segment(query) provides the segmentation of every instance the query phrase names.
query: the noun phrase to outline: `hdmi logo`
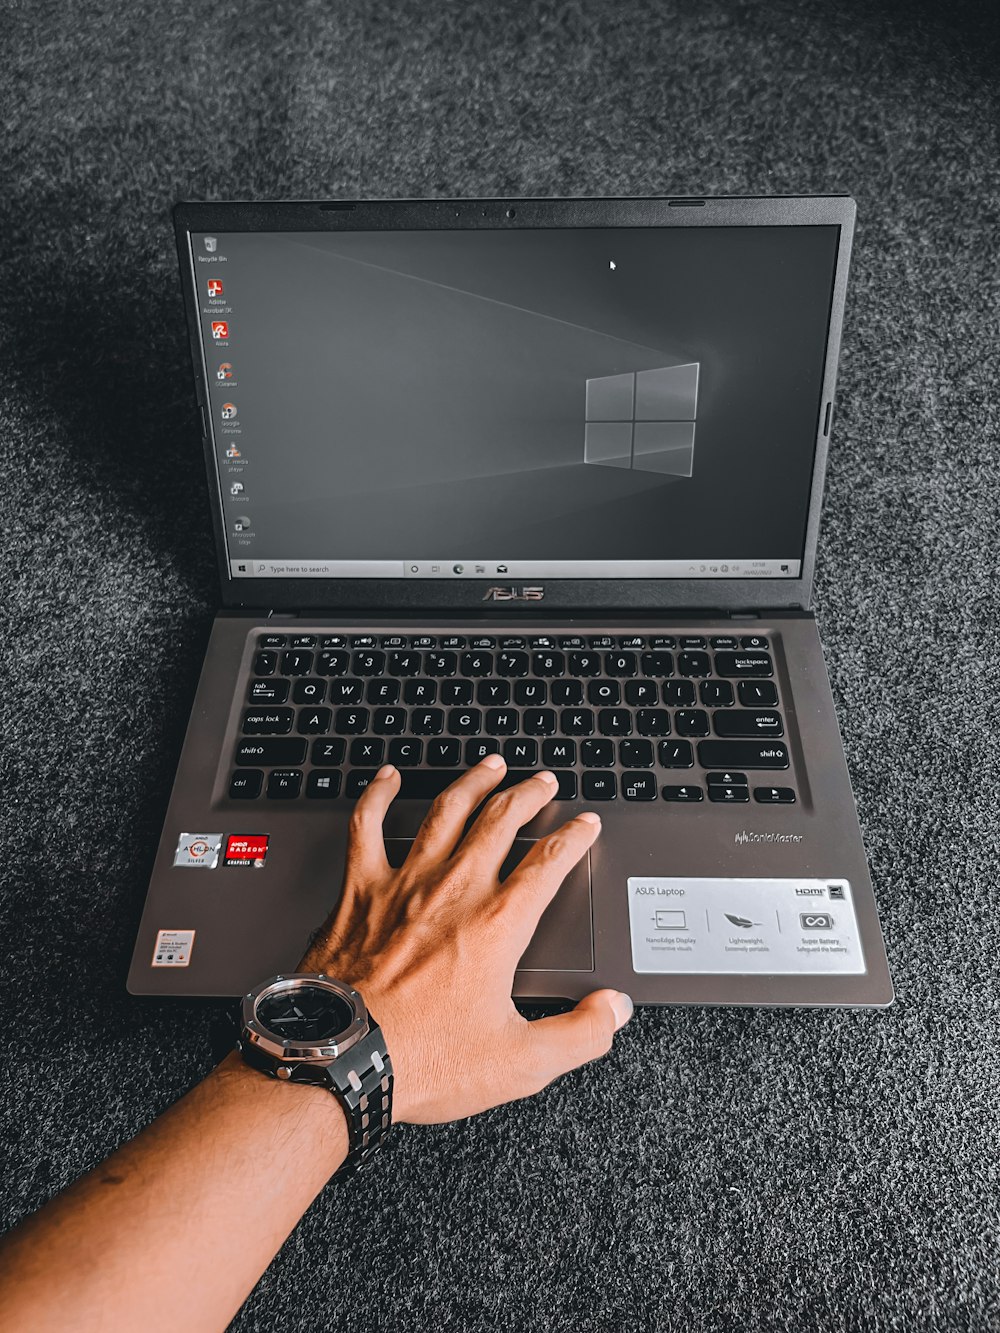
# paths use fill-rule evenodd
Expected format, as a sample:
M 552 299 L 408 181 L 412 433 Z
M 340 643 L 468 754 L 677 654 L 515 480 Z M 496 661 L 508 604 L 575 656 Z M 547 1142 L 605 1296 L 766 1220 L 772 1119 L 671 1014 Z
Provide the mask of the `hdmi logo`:
M 483 596 L 482 601 L 528 601 L 543 600 L 545 593 L 544 587 L 539 586 L 526 586 L 522 587 L 510 586 L 496 586 L 488 588 Z

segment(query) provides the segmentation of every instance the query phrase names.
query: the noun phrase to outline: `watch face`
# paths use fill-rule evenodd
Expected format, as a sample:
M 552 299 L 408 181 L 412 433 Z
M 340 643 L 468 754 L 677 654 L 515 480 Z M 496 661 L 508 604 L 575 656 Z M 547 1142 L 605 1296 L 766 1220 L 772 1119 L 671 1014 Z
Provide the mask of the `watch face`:
M 259 999 L 256 1006 L 256 1017 L 264 1027 L 282 1039 L 289 1039 L 301 1045 L 320 1044 L 334 1039 L 351 1025 L 355 1016 L 351 1006 L 335 992 L 324 987 L 307 985 L 279 989 Z

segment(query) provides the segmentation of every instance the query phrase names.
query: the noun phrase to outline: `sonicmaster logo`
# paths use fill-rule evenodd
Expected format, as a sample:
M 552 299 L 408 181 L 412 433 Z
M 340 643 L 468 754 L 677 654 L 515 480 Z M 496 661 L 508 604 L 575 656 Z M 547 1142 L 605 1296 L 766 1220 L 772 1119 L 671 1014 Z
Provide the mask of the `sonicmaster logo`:
M 804 835 L 792 833 L 760 832 L 743 830 L 734 834 L 734 840 L 737 845 L 758 844 L 797 844 L 802 842 Z
M 497 601 L 530 601 L 543 600 L 545 593 L 544 587 L 539 586 L 494 586 L 487 589 L 483 596 L 482 600 Z

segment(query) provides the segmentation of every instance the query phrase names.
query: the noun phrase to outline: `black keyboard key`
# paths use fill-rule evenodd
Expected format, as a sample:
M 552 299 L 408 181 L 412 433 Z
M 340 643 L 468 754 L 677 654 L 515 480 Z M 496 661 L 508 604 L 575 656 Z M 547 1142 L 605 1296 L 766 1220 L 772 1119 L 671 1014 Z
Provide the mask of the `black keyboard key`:
M 417 649 L 434 649 L 437 645 L 437 641 L 436 636 L 424 635 L 414 637 L 412 642 L 412 646 Z
M 428 764 L 437 767 L 453 767 L 460 762 L 461 750 L 461 742 L 457 739 L 447 738 L 449 739 L 436 739 L 428 741 L 426 754 Z
M 585 645 L 582 637 L 578 636 L 560 636 L 558 640 L 558 646 L 562 649 L 583 649 Z
M 505 678 L 523 677 L 528 674 L 530 667 L 530 660 L 527 652 L 514 650 L 501 652 L 497 657 L 496 668 L 498 676 Z
M 588 646 L 592 649 L 610 649 L 614 647 L 614 641 L 612 636 L 608 635 L 601 635 L 597 636 L 590 636 L 588 639 Z
M 359 798 L 374 779 L 376 770 L 364 770 L 358 769 L 350 772 L 347 776 L 344 793 L 347 798 L 354 799 Z
M 558 738 L 558 739 L 543 740 L 541 749 L 543 766 L 553 768 L 570 766 L 576 763 L 577 753 L 577 747 L 575 741 Z
M 699 651 L 686 651 L 680 653 L 678 657 L 678 669 L 681 675 L 688 677 L 699 677 L 711 675 L 711 660 L 707 652 Z
M 721 771 L 707 773 L 706 778 L 708 785 L 733 785 L 746 786 L 748 781 L 746 773 L 735 770 L 723 770 Z
M 268 651 L 260 651 L 255 654 L 253 665 L 253 670 L 256 675 L 261 676 L 265 676 L 272 675 L 275 671 L 277 664 L 277 653 Z
M 314 656 L 312 651 L 295 649 L 283 652 L 281 660 L 282 674 L 288 676 L 306 676 L 312 671 Z M 256 674 L 268 674 L 263 671 Z
M 547 652 L 534 652 L 532 656 L 532 668 L 535 675 L 542 678 L 550 678 L 563 675 L 565 670 L 565 655 L 557 650 Z
M 705 736 L 709 734 L 709 716 L 704 710 L 694 709 L 690 710 L 680 710 L 675 713 L 674 720 L 677 734 L 681 736 Z
M 615 762 L 615 750 L 613 741 L 606 739 L 590 739 L 583 742 L 580 749 L 581 762 L 587 767 L 597 768 L 612 767 Z
M 753 793 L 756 802 L 764 804 L 791 804 L 796 802 L 794 789 L 786 787 L 755 787 Z
M 406 647 L 406 639 L 400 635 L 390 635 L 388 636 L 382 636 L 380 640 L 380 647 L 387 649 L 401 649 Z
M 423 753 L 423 741 L 410 738 L 397 738 L 390 741 L 388 755 L 388 762 L 398 767 L 404 767 L 413 766 L 420 763 Z
M 259 705 L 271 703 L 276 704 L 282 704 L 287 700 L 289 689 L 289 682 L 279 678 L 274 679 L 256 679 L 251 681 L 248 693 L 248 702 Z
M 420 674 L 422 668 L 421 657 L 418 652 L 390 652 L 388 668 L 391 675 L 398 677 L 414 677 Z
M 649 740 L 624 740 L 619 743 L 619 755 L 621 766 L 629 768 L 645 768 L 652 767 L 654 759 L 653 746 Z
M 496 641 L 494 636 L 479 636 L 471 639 L 470 646 L 473 649 L 493 649 L 496 645 Z
M 557 680 L 551 684 L 551 702 L 558 707 L 576 707 L 583 704 L 584 694 L 582 683 L 577 680 Z M 532 682 L 524 682 L 525 686 Z M 545 702 L 544 698 L 538 702 Z
M 632 734 L 632 714 L 626 709 L 601 709 L 598 714 L 598 725 L 600 733 L 605 736 L 626 736 Z
M 400 735 L 406 729 L 407 715 L 406 710 L 400 707 L 393 708 L 380 708 L 375 710 L 372 728 L 377 735 Z
M 770 677 L 773 673 L 772 658 L 766 652 L 754 651 L 740 651 L 738 652 L 718 652 L 715 656 L 716 675 L 727 677 Z
M 560 718 L 560 729 L 563 734 L 569 736 L 591 736 L 594 731 L 594 715 L 591 709 L 567 709 L 562 712 Z
M 651 641 L 651 646 L 653 650 L 666 649 L 672 649 L 675 645 L 675 640 L 673 636 L 654 636 Z
M 474 689 L 473 682 L 469 680 L 458 679 L 444 681 L 440 688 L 440 700 L 442 704 L 462 706 L 470 704 L 473 699 Z
M 638 673 L 638 658 L 634 652 L 620 651 L 605 654 L 605 666 L 606 674 L 613 678 L 635 677 Z
M 657 737 L 669 735 L 671 730 L 670 714 L 666 709 L 639 709 L 636 716 L 636 729 L 640 735 Z
M 306 797 L 312 799 L 333 799 L 339 795 L 342 778 L 340 772 L 336 770 L 312 769 L 308 776 L 306 786 Z
M 518 737 L 505 740 L 503 744 L 503 757 L 508 765 L 530 767 L 537 763 L 538 749 L 537 741 L 529 738 Z
M 520 729 L 518 710 L 509 709 L 493 709 L 487 710 L 485 720 L 485 727 L 487 734 L 495 736 L 508 736 L 517 734 Z M 525 715 L 526 719 L 533 714 L 549 710 L 530 710 Z
M 364 736 L 358 738 L 351 742 L 349 751 L 350 763 L 356 767 L 378 766 L 382 764 L 383 760 L 385 742 L 379 737 Z
M 339 738 L 328 738 L 314 741 L 312 746 L 311 757 L 312 764 L 320 767 L 338 765 L 343 762 L 346 750 L 346 742 Z
M 242 722 L 242 732 L 247 735 L 280 735 L 291 731 L 294 719 L 294 709 L 287 707 L 258 708 L 244 710 Z
M 325 707 L 303 709 L 299 712 L 297 731 L 303 735 L 317 735 L 324 734 L 329 731 L 332 719 L 332 709 Z
M 362 702 L 364 686 L 363 682 L 352 678 L 331 680 L 329 688 L 329 702 L 334 705 L 342 705 Z
M 734 699 L 732 685 L 727 681 L 710 680 L 701 682 L 700 689 L 700 695 L 701 703 L 707 707 L 728 707 L 734 703 Z
M 587 687 L 587 697 L 590 704 L 598 706 L 617 706 L 621 701 L 621 686 L 617 680 L 590 680 Z
M 366 700 L 369 704 L 381 706 L 390 706 L 399 702 L 400 683 L 397 679 L 369 679 L 366 691 Z
M 231 777 L 229 787 L 229 797 L 234 800 L 255 799 L 260 795 L 263 781 L 263 774 L 260 770 L 246 769 L 235 772 Z
M 305 761 L 307 743 L 304 739 L 290 738 L 280 738 L 244 739 L 237 743 L 234 763 L 238 766 L 288 766 L 299 765 Z
M 665 681 L 662 686 L 663 703 L 676 708 L 685 708 L 694 705 L 696 697 L 694 684 L 688 680 L 677 680 L 675 681 Z
M 300 634 L 292 637 L 291 644 L 291 648 L 314 648 L 316 645 L 316 636 L 312 634 Z
M 286 644 L 287 640 L 284 634 L 271 633 L 261 635 L 258 639 L 258 647 L 261 649 L 272 649 L 283 648 Z
M 428 676 L 437 678 L 454 676 L 457 669 L 457 654 L 452 651 L 442 651 L 425 653 L 424 670 Z
M 351 637 L 351 646 L 358 649 L 369 648 L 374 648 L 377 642 L 375 635 L 355 635 Z
M 719 784 L 708 784 L 708 791 L 709 801 L 728 804 L 741 803 L 749 802 L 749 791 L 747 786 L 743 785 L 730 786 Z
M 476 693 L 477 702 L 484 706 L 502 706 L 510 703 L 511 691 L 510 684 L 508 680 L 489 679 L 479 681 L 477 686 Z
M 453 635 L 442 638 L 440 648 L 447 650 L 454 650 L 466 648 L 466 640 L 465 636 Z
M 770 681 L 740 680 L 737 685 L 737 690 L 739 701 L 742 705 L 752 708 L 767 708 L 777 706 L 778 700 L 776 686 Z
M 523 715 L 523 731 L 529 736 L 546 736 L 555 735 L 557 728 L 557 720 L 555 710 L 547 708 L 539 709 L 526 709 Z
M 781 741 L 766 741 L 714 740 L 701 742 L 698 747 L 699 761 L 703 767 L 724 769 L 730 767 L 744 769 L 783 769 L 789 766 L 788 748 Z
M 623 796 L 626 800 L 639 801 L 654 801 L 657 796 L 657 787 L 654 775 L 647 772 L 627 772 L 622 774 L 621 783 Z
M 641 668 L 644 675 L 649 677 L 660 678 L 671 676 L 674 670 L 674 660 L 672 652 L 657 650 L 649 652 L 644 652 L 641 656 Z
M 275 769 L 269 774 L 266 794 L 269 799 L 275 799 L 288 800 L 297 798 L 300 792 L 303 774 L 300 770 Z
M 461 654 L 461 672 L 464 677 L 481 678 L 493 675 L 493 653 L 486 651 L 472 651 Z
M 411 716 L 411 729 L 415 736 L 433 736 L 440 735 L 444 729 L 444 710 L 437 708 L 414 710 Z
M 500 753 L 500 742 L 494 738 L 484 737 L 467 741 L 465 748 L 465 763 L 471 767 L 480 762 L 489 754 Z
M 404 683 L 403 692 L 403 698 L 405 703 L 412 706 L 427 706 L 432 705 L 436 702 L 438 689 L 436 682 L 428 680 L 408 680 Z
M 716 735 L 724 737 L 783 736 L 784 730 L 781 715 L 773 711 L 740 711 L 718 712 L 713 715 L 713 724 Z
M 452 735 L 465 736 L 479 734 L 482 729 L 482 712 L 477 709 L 452 709 L 448 716 L 448 730 Z
M 505 650 L 510 649 L 523 649 L 526 644 L 526 639 L 522 636 L 503 636 L 500 641 L 500 648 Z
M 326 682 L 313 677 L 308 678 L 300 678 L 295 681 L 292 693 L 293 701 L 298 704 L 318 704 L 323 702 L 326 692 Z
M 380 676 L 385 673 L 386 661 L 386 656 L 384 652 L 376 650 L 368 650 L 355 652 L 352 661 L 353 670 L 356 675 L 365 677 Z
M 677 786 L 666 785 L 662 789 L 662 796 L 665 801 L 689 803 L 703 802 L 704 796 L 703 790 L 698 786 L 691 785 Z
M 644 636 L 638 635 L 618 636 L 617 645 L 618 648 L 631 650 L 638 649 L 642 649 L 646 647 L 646 642 Z
M 681 636 L 679 642 L 682 649 L 686 650 L 697 649 L 701 649 L 705 647 L 706 642 L 704 636 L 695 636 L 689 635 L 687 636 Z
M 617 781 L 614 773 L 601 771 L 584 773 L 582 788 L 584 799 L 590 801 L 604 801 L 616 799 L 617 793 Z
M 549 688 L 546 682 L 539 680 L 520 680 L 515 683 L 514 692 L 514 698 L 517 705 L 524 707 L 537 707 L 545 704 L 548 698 Z M 552 688 L 554 693 L 560 682 L 554 682 Z M 571 682 L 578 685 L 580 682 Z
M 369 713 L 367 709 L 361 708 L 339 708 L 336 713 L 335 728 L 336 732 L 342 735 L 356 735 L 365 733 L 368 729 L 369 719 Z
M 732 636 L 714 636 L 711 640 L 711 647 L 716 650 L 734 650 L 739 646 L 736 638 Z
M 568 663 L 570 674 L 583 677 L 592 677 L 600 675 L 603 669 L 603 664 L 600 654 L 593 652 L 571 652 L 569 656 Z
M 661 766 L 667 768 L 688 768 L 693 766 L 693 751 L 690 743 L 682 740 L 660 741 L 658 748 L 658 759 Z
M 625 686 L 625 702 L 634 707 L 642 707 L 655 706 L 659 701 L 659 686 L 652 680 L 629 680 Z
M 768 640 L 766 637 L 757 635 L 750 635 L 741 637 L 740 644 L 741 649 L 760 650 L 766 650 L 768 647 Z
M 317 655 L 314 668 L 317 675 L 324 676 L 343 676 L 348 671 L 350 664 L 350 658 L 348 652 L 337 650 L 324 650 Z
M 323 649 L 341 649 L 347 647 L 347 640 L 346 636 L 340 635 L 326 635 L 321 637 L 319 646 Z

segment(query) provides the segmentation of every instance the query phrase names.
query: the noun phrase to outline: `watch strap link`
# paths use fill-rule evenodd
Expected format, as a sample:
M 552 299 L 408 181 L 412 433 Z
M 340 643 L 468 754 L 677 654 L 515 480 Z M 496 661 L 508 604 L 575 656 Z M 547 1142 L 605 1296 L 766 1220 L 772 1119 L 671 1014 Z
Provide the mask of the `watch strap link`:
M 329 1085 L 344 1107 L 349 1129 L 349 1153 L 338 1174 L 355 1170 L 366 1164 L 382 1144 L 391 1127 L 393 1070 L 381 1030 L 369 1013 L 369 1032 L 327 1068 L 326 1074 Z

